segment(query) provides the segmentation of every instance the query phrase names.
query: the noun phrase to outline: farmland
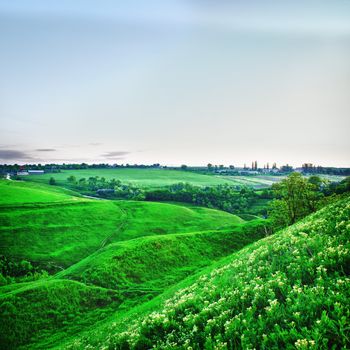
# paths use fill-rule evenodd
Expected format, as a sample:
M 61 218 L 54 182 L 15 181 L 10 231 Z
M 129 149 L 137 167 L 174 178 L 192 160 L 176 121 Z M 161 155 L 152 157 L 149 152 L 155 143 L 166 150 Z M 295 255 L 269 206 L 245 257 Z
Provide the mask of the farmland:
M 78 180 L 82 178 L 86 179 L 97 176 L 108 180 L 115 179 L 119 180 L 123 183 L 129 184 L 143 188 L 158 188 L 171 185 L 182 182 L 197 186 L 214 186 L 227 184 L 234 186 L 245 186 L 257 189 L 268 188 L 274 183 L 281 181 L 286 176 L 266 175 L 234 176 L 213 174 L 211 175 L 202 174 L 189 171 L 161 169 L 114 168 L 116 169 L 94 169 L 72 170 L 63 170 L 58 173 L 46 173 L 42 175 L 38 175 L 20 176 L 21 179 L 45 184 L 49 183 L 49 180 L 52 176 L 60 186 L 69 187 L 67 180 L 69 176 L 73 176 Z M 345 177 L 328 175 L 321 176 L 330 181 L 340 181 Z
M 103 177 L 107 180 L 113 179 L 117 179 L 124 183 L 127 183 L 141 187 L 153 188 L 165 186 L 181 182 L 186 182 L 194 185 L 205 186 L 219 185 L 228 182 L 223 179 L 217 178 L 213 176 L 203 175 L 185 171 L 176 170 L 154 169 L 123 169 L 118 168 L 114 169 L 97 169 L 75 170 L 64 170 L 58 173 L 39 175 L 33 175 L 22 177 L 31 181 L 47 183 L 50 177 L 54 177 L 56 179 L 57 183 L 61 185 L 66 183 L 68 177 L 72 175 L 79 179 L 92 177 L 96 176 Z

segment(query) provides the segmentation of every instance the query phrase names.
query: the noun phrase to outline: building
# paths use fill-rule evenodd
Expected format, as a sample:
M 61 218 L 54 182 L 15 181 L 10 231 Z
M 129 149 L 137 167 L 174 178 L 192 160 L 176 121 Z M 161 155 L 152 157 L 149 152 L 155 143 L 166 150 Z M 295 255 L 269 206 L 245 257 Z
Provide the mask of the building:
M 19 171 L 15 174 L 19 176 L 24 176 L 29 175 L 28 171 L 22 170 L 20 171 Z
M 44 170 L 28 170 L 28 174 L 31 175 L 41 175 L 45 173 Z

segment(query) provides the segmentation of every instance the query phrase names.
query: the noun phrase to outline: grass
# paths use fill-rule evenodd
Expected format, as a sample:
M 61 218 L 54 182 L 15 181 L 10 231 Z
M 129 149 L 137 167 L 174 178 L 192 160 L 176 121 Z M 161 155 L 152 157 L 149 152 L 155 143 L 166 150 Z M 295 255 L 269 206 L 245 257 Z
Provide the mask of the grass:
M 69 268 L 57 274 L 56 277 L 74 279 L 90 285 L 94 285 L 117 290 L 125 294 L 129 298 L 149 293 L 153 296 L 173 284 L 179 281 L 197 270 L 230 253 L 241 248 L 247 244 L 264 236 L 264 220 L 257 220 L 249 224 L 241 224 L 225 230 L 196 232 L 143 237 L 123 242 L 114 243 L 109 245 Z
M 348 348 L 350 344 L 348 333 L 350 326 L 350 252 L 350 196 L 328 206 L 298 223 L 264 239 L 266 220 L 255 220 L 254 215 L 240 215 L 244 219 L 221 211 L 177 204 L 146 202 L 94 200 L 79 197 L 71 192 L 47 185 L 24 182 L 0 182 L 0 191 L 7 193 L 0 205 L 0 253 L 17 261 L 23 259 L 50 267 L 51 276 L 39 276 L 37 280 L 0 286 L 0 344 L 7 349 L 142 349 L 154 347 L 160 349 L 176 348 L 181 349 L 309 349 Z
M 248 246 L 208 268 L 196 276 L 183 281 L 161 296 L 122 315 L 112 317 L 103 325 L 87 332 L 81 337 L 64 346 L 69 349 L 78 349 L 88 346 L 93 348 L 140 349 L 154 347 L 158 349 L 180 348 L 207 349 L 329 349 L 348 348 L 350 343 L 349 335 L 350 321 L 350 268 L 350 198 L 348 197 L 325 208 L 294 225 Z
M 161 187 L 168 186 L 176 183 L 183 182 L 198 186 L 213 186 L 227 184 L 235 186 L 245 186 L 257 189 L 269 188 L 274 183 L 282 180 L 286 176 L 262 175 L 247 176 L 209 175 L 201 174 L 189 171 L 162 169 L 146 169 L 124 168 L 117 168 L 115 169 L 95 169 L 73 170 L 63 170 L 59 173 L 49 173 L 41 175 L 37 175 L 21 176 L 23 180 L 41 183 L 48 184 L 50 178 L 54 177 L 58 185 L 63 187 L 70 188 L 70 184 L 67 182 L 67 178 L 72 175 L 78 180 L 81 178 L 87 178 L 96 176 L 103 177 L 108 180 L 113 179 L 117 179 L 126 184 L 131 184 L 146 189 L 155 189 Z M 344 178 L 340 176 L 322 175 L 322 177 L 331 181 L 339 181 Z
M 200 174 L 187 171 L 160 169 L 125 169 L 118 168 L 114 169 L 97 169 L 75 170 L 63 170 L 59 173 L 49 173 L 41 175 L 35 175 L 23 176 L 22 179 L 43 183 L 48 183 L 50 177 L 54 177 L 58 185 L 68 186 L 67 178 L 72 175 L 76 177 L 76 179 L 85 178 L 96 176 L 103 177 L 107 179 L 117 179 L 124 183 L 128 183 L 145 188 L 154 188 L 166 186 L 181 182 L 186 182 L 193 185 L 204 186 L 210 186 L 224 184 L 229 182 L 214 176 Z
M 166 203 L 92 200 L 74 196 L 69 192 L 48 185 L 9 181 L 0 184 L 6 189 L 7 199 L 0 206 L 0 233 L 3 243 L 0 248 L 0 253 L 16 261 L 24 259 L 44 267 L 51 271 L 63 270 L 55 275 L 30 282 L 9 284 L 0 288 L 0 312 L 2 320 L 1 341 L 8 348 L 15 348 L 20 345 L 45 343 L 45 348 L 55 344 L 60 338 L 71 335 L 107 317 L 116 311 L 120 312 L 150 299 L 191 274 L 250 242 L 261 237 L 264 231 L 255 229 L 259 222 L 247 224 L 237 216 L 216 210 L 192 206 L 188 207 Z
M 0 231 L 1 239 L 0 254 L 19 260 L 24 259 L 48 267 L 52 270 L 67 267 L 79 261 L 109 243 L 132 239 L 143 236 L 171 234 L 215 229 L 227 227 L 244 221 L 238 217 L 221 211 L 203 208 L 187 208 L 182 206 L 163 203 L 120 201 L 109 201 L 93 200 L 70 196 L 64 193 L 57 192 L 55 187 L 17 182 L 8 182 L 12 185 L 3 185 L 8 193 L 6 204 L 0 206 Z M 29 189 L 32 194 L 32 203 L 19 204 L 23 193 L 23 201 L 27 199 Z M 14 194 L 14 201 L 10 203 L 9 194 L 12 190 Z M 48 201 L 52 193 L 52 202 Z
M 0 206 L 15 204 L 40 203 L 52 203 L 66 201 L 76 200 L 77 193 L 58 187 L 49 187 L 44 185 L 42 186 L 39 184 L 15 181 L 0 180 Z
M 112 290 L 91 286 L 87 286 L 78 282 L 66 280 L 46 280 L 36 282 L 21 284 L 19 288 L 16 284 L 11 292 L 8 287 L 4 293 L 0 287 L 0 308 L 1 312 L 0 333 L 0 341 L 2 349 L 13 349 L 23 344 L 32 342 L 34 338 L 38 341 L 47 339 L 50 334 L 51 341 L 79 332 L 82 327 L 93 324 L 110 313 L 120 302 L 118 293 Z
M 108 245 L 80 262 L 50 278 L 28 283 L 21 283 L 0 287 L 0 309 L 4 322 L 0 329 L 3 336 L 2 342 L 11 348 L 27 344 L 29 348 L 48 348 L 84 329 L 114 315 L 123 313 L 138 304 L 146 302 L 189 275 L 211 264 L 216 260 L 263 236 L 263 220 L 246 225 L 240 224 L 228 231 L 202 232 L 144 237 L 128 241 Z M 73 282 L 72 279 L 83 282 Z M 259 226 L 260 230 L 255 229 Z

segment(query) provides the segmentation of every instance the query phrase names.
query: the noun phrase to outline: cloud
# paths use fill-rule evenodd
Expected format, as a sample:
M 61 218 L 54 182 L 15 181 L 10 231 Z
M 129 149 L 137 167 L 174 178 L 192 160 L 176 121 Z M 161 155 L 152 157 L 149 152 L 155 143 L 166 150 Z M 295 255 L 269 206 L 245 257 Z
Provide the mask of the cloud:
M 22 151 L 14 150 L 0 150 L 0 159 L 7 160 L 23 160 L 34 159 L 26 153 Z
M 52 152 L 56 151 L 56 149 L 50 148 L 44 148 L 40 149 L 36 149 L 35 151 L 40 152 Z
M 124 151 L 111 151 L 113 152 L 108 152 L 104 154 L 100 155 L 105 158 L 116 159 L 123 159 L 126 155 L 130 154 L 130 152 Z
M 98 146 L 102 145 L 102 143 L 96 142 L 93 142 L 91 143 L 88 144 L 94 146 Z

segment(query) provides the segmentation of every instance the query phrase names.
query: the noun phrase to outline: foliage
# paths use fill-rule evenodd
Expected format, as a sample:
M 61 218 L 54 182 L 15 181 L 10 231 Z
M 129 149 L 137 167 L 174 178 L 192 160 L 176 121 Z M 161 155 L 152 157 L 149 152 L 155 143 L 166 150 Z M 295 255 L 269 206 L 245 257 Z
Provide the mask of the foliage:
M 155 201 L 172 201 L 190 203 L 210 208 L 215 208 L 236 214 L 245 212 L 249 213 L 253 205 L 257 203 L 260 199 L 264 197 L 250 188 L 245 187 L 238 190 L 236 186 L 224 185 L 205 187 L 194 186 L 187 183 L 178 183 L 164 188 L 146 192 L 146 200 Z M 263 195 L 267 195 L 265 191 Z
M 322 188 L 322 192 L 326 195 L 338 194 L 342 194 L 348 192 L 350 192 L 350 176 L 347 177 L 338 183 L 339 182 L 331 182 Z
M 349 347 L 350 308 L 349 304 L 350 292 L 350 220 L 350 197 L 329 206 L 300 222 L 274 235 L 259 241 L 233 255 L 218 267 L 207 271 L 186 287 L 175 291 L 171 297 L 162 302 L 160 306 L 156 305 L 152 312 L 145 309 L 144 313 L 131 314 L 112 325 L 107 326 L 106 333 L 100 329 L 101 338 L 96 338 L 94 332 L 74 342 L 70 348 L 74 349 L 86 346 L 100 347 L 105 346 L 111 349 L 139 349 L 152 347 L 158 349 L 182 348 L 191 349 L 337 349 Z
M 269 213 L 271 218 L 277 227 L 285 227 L 296 222 L 307 215 L 313 212 L 317 209 L 317 203 L 323 195 L 320 191 L 322 182 L 320 178 L 314 176 L 309 179 L 304 178 L 300 173 L 292 173 L 286 178 L 272 186 L 276 199 L 271 204 Z
M 305 186 L 316 196 L 311 198 L 315 209 L 329 201 L 328 207 L 273 235 L 270 220 L 255 220 L 255 216 L 239 213 L 247 222 L 227 212 L 196 206 L 192 200 L 198 200 L 200 205 L 245 205 L 231 198 L 238 195 L 248 201 L 248 210 L 263 210 L 272 195 L 269 191 L 239 191 L 231 186 L 208 188 L 184 184 L 174 184 L 170 195 L 188 198 L 188 204 L 177 205 L 158 202 L 98 200 L 79 197 L 77 193 L 54 186 L 15 181 L 0 181 L 0 233 L 2 241 L 0 252 L 4 257 L 0 261 L 0 341 L 3 348 L 112 349 L 178 348 L 183 349 L 321 349 L 349 347 L 350 251 L 350 199 L 345 192 L 347 181 L 333 188 L 313 176 Z M 93 186 L 110 186 L 112 178 L 78 177 L 72 174 L 70 188 Z M 123 184 L 114 180 L 110 190 L 133 190 L 139 187 L 134 184 Z M 334 191 L 331 196 L 325 197 L 327 190 Z
M 62 339 L 69 334 L 73 334 L 77 332 L 84 326 L 95 323 L 102 317 L 106 317 L 120 303 L 118 293 L 114 291 L 95 287 L 88 287 L 77 282 L 60 280 L 47 280 L 17 285 L 12 285 L 13 288 L 6 287 L 6 293 L 0 293 L 0 344 L 3 349 L 15 349 L 38 338 L 40 334 L 44 339 L 49 334 L 61 333 Z

